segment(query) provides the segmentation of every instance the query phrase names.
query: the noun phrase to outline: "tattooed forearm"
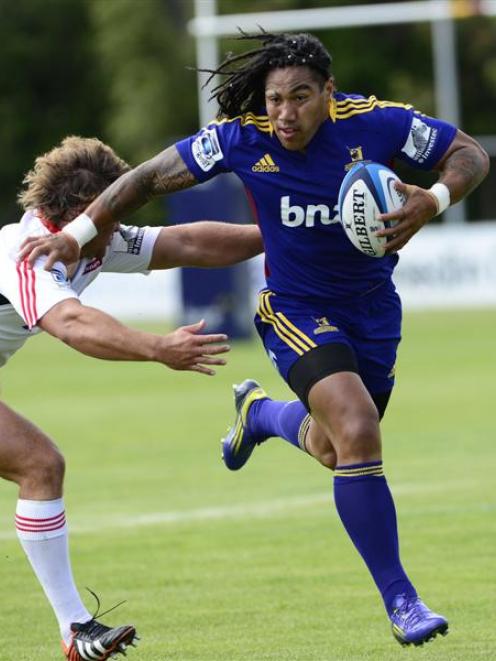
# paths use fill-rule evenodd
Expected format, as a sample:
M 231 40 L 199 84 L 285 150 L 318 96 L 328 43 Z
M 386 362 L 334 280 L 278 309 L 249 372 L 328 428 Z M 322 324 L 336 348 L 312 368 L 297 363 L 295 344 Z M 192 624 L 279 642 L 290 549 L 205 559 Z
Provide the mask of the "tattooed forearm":
M 148 162 L 148 168 L 151 180 L 151 191 L 153 196 L 161 195 L 170 192 L 181 190 L 192 186 L 197 182 L 195 178 L 188 169 L 175 147 L 171 147 L 158 155 Z
M 176 148 L 172 146 L 149 160 L 143 163 L 121 177 L 110 186 L 88 207 L 87 212 L 93 220 L 96 226 L 100 227 L 111 222 L 117 222 L 145 204 L 155 196 L 184 189 L 197 183 L 194 177 L 187 168 Z
M 475 140 L 470 139 L 470 141 L 465 141 L 459 147 L 455 149 L 446 157 L 440 170 L 441 174 L 440 180 L 448 186 L 450 190 L 452 203 L 460 200 L 467 195 L 478 186 L 488 173 L 489 169 L 489 159 L 487 154 Z

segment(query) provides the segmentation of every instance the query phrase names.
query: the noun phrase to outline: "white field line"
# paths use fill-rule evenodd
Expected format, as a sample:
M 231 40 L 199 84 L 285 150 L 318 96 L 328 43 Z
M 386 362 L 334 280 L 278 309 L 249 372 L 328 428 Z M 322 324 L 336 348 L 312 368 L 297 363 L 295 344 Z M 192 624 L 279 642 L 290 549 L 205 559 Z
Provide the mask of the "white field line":
M 68 522 L 71 534 L 100 532 L 100 530 L 133 528 L 143 526 L 185 523 L 193 521 L 222 520 L 230 518 L 237 519 L 272 517 L 303 507 L 326 504 L 330 504 L 332 496 L 328 493 L 274 500 L 263 503 L 250 503 L 228 506 L 212 507 L 186 510 L 155 512 L 129 516 L 121 515 L 109 517 L 99 517 L 91 522 L 80 521 Z M 0 540 L 15 538 L 15 531 L 0 531 Z
M 327 492 L 277 499 L 264 502 L 246 503 L 228 506 L 211 507 L 186 510 L 153 512 L 128 516 L 122 515 L 86 520 L 78 520 L 76 516 L 74 522 L 69 521 L 69 525 L 71 534 L 95 533 L 110 529 L 126 529 L 154 525 L 180 524 L 195 521 L 222 520 L 227 519 L 272 518 L 303 508 L 319 506 L 325 506 L 328 510 L 330 516 L 336 516 L 336 511 L 332 503 L 332 491 Z M 460 482 L 438 483 L 430 485 L 414 483 L 395 486 L 392 490 L 394 495 L 399 495 L 413 493 L 442 493 L 452 490 L 469 489 L 470 485 L 465 483 L 461 486 Z M 459 508 L 447 506 L 441 509 L 445 511 L 460 511 L 494 509 L 481 504 L 480 507 Z M 15 539 L 15 530 L 0 530 L 0 540 Z

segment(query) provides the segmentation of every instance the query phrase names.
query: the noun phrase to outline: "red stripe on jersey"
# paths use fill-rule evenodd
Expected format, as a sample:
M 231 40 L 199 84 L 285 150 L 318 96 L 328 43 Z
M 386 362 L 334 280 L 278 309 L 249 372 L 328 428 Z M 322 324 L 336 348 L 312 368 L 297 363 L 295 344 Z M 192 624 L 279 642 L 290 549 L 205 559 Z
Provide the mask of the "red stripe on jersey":
M 31 316 L 32 312 L 29 297 L 30 287 L 29 278 L 29 274 L 27 268 L 27 263 L 23 262 L 21 266 L 21 270 L 23 275 L 23 294 L 24 292 L 26 311 L 27 315 L 26 320 L 30 329 L 32 324 L 31 322 L 32 320 Z
M 33 269 L 29 268 L 26 260 L 17 264 L 16 268 L 19 276 L 19 288 L 21 305 L 24 318 L 29 328 L 31 328 L 35 325 L 37 320 L 36 313 L 36 296 L 34 282 L 35 284 L 35 277 Z
M 45 217 L 42 213 L 38 211 L 38 216 L 42 223 L 45 227 L 47 229 L 53 234 L 57 233 L 61 231 L 61 227 L 58 226 L 49 219 Z
M 23 263 L 17 263 L 16 269 L 18 274 L 19 280 L 19 289 L 21 306 L 23 314 L 25 321 L 29 324 L 29 316 L 26 298 L 25 289 L 25 279 L 24 274 Z
M 30 285 L 29 297 L 30 301 L 30 306 L 32 314 L 32 326 L 36 325 L 37 319 L 36 297 L 35 282 L 35 273 L 33 269 L 27 269 L 28 273 L 29 273 L 28 278 Z

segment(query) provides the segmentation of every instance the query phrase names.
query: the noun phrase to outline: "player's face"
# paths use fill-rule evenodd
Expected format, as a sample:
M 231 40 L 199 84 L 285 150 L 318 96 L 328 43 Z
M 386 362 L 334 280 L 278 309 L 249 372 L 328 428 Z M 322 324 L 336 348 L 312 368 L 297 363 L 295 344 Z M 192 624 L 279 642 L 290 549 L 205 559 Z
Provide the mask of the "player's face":
M 329 103 L 333 87 L 331 79 L 322 84 L 315 73 L 309 68 L 305 66 L 290 66 L 292 67 L 274 69 L 268 74 L 265 85 L 265 96 L 268 115 L 278 139 L 287 150 L 303 150 L 313 137 L 321 125 L 329 117 Z

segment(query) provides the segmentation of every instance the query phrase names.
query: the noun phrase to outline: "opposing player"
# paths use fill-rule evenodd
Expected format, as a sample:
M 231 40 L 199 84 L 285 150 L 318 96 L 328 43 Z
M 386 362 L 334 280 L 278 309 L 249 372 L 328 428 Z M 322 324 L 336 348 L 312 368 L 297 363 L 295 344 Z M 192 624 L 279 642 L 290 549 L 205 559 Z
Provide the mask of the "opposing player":
M 130 168 L 110 148 L 97 140 L 71 137 L 50 152 L 38 158 L 32 171 L 27 174 L 20 202 L 26 211 L 19 223 L 5 226 L 0 233 L 0 366 L 32 335 L 44 330 L 84 354 L 108 360 L 153 361 L 176 370 L 188 370 L 212 376 L 214 366 L 225 364 L 222 354 L 229 350 L 224 334 L 203 335 L 204 321 L 180 328 L 166 335 L 156 335 L 132 329 L 101 311 L 82 304 L 78 295 L 103 271 L 140 273 L 182 265 L 207 267 L 228 265 L 257 254 L 263 249 L 258 228 L 212 222 L 204 222 L 174 227 L 134 227 L 112 224 L 85 246 L 79 260 L 67 267 L 58 262 L 49 272 L 43 269 L 45 258 L 39 258 L 32 268 L 16 261 L 19 246 L 24 236 L 56 234 L 100 193 Z M 68 552 L 68 538 L 62 493 L 65 461 L 56 446 L 43 432 L 4 404 L 0 402 L 0 476 L 19 485 L 19 493 L 15 521 L 17 534 L 58 620 L 65 655 L 70 661 L 103 660 L 125 651 L 136 639 L 135 627 L 129 625 L 112 628 L 101 624 L 85 607 L 74 584 Z
M 294 402 L 272 402 L 254 381 L 246 381 L 235 391 L 237 422 L 224 442 L 224 460 L 229 469 L 241 468 L 257 443 L 275 434 L 304 449 L 334 470 L 334 500 L 345 529 L 364 560 L 380 592 L 396 638 L 400 643 L 418 645 L 448 630 L 448 621 L 425 606 L 400 562 L 395 506 L 383 471 L 379 420 L 385 411 L 394 382 L 394 365 L 401 329 L 401 307 L 391 276 L 398 258 L 396 254 L 425 223 L 476 188 L 488 171 L 488 156 L 475 140 L 448 123 L 426 116 L 408 105 L 337 92 L 330 69 L 331 59 L 321 42 L 309 34 L 262 34 L 241 36 L 261 43 L 240 55 L 228 57 L 215 72 L 225 78 L 213 91 L 220 108 L 219 117 L 198 133 L 150 159 L 116 182 L 53 241 L 30 239 L 23 248 L 31 263 L 41 254 L 48 254 L 47 269 L 58 259 L 73 260 L 82 244 L 151 197 L 190 186 L 228 170 L 241 177 L 253 201 L 265 244 L 267 287 L 261 293 L 255 322 L 269 357 L 299 399 Z M 338 189 L 348 167 L 359 161 L 370 160 L 389 165 L 396 157 L 414 167 L 438 172 L 439 180 L 428 190 L 409 185 L 398 186 L 408 199 L 404 207 L 386 217 L 400 221 L 394 228 L 381 233 L 391 238 L 385 258 L 373 259 L 356 250 L 343 233 L 336 211 Z

